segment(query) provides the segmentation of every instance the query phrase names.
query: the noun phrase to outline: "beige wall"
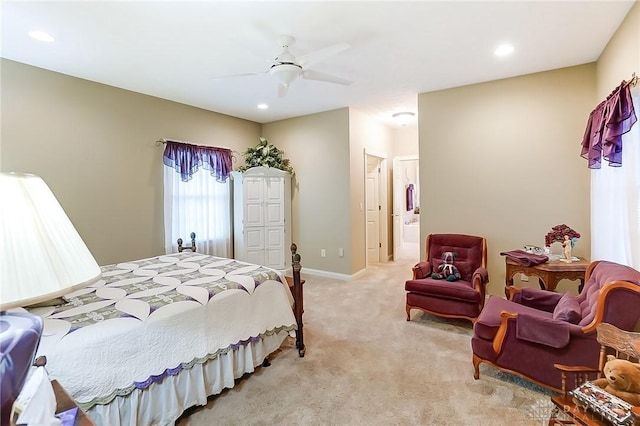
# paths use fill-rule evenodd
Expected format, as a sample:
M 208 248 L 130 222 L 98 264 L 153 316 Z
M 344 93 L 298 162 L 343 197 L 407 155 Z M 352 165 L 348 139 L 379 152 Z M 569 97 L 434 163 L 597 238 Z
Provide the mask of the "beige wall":
M 501 294 L 504 278 L 503 259 L 498 252 L 541 242 L 546 231 L 555 224 L 566 223 L 583 233 L 575 252 L 589 258 L 589 176 L 583 160 L 576 154 L 589 111 L 621 81 L 640 71 L 640 3 L 635 4 L 597 63 L 419 95 L 419 124 L 393 130 L 347 108 L 263 125 L 35 68 L 3 59 L 1 63 L 2 93 L 2 124 L 0 144 L 0 170 L 30 172 L 41 175 L 52 188 L 100 264 L 154 255 L 163 252 L 161 149 L 153 143 L 160 137 L 181 139 L 207 145 L 226 146 L 239 152 L 257 143 L 258 136 L 264 135 L 291 159 L 296 171 L 293 205 L 293 238 L 300 244 L 306 268 L 352 275 L 365 266 L 364 216 L 358 205 L 364 198 L 364 149 L 388 155 L 389 191 L 391 187 L 391 157 L 420 153 L 422 217 L 421 235 L 431 232 L 465 232 L 486 235 L 489 240 L 491 292 Z M 346 249 L 344 259 L 336 256 L 339 247 Z M 327 249 L 327 258 L 320 258 L 320 248 Z
M 413 123 L 404 127 L 394 129 L 394 156 L 398 157 L 401 156 L 409 156 L 418 155 L 419 151 L 418 136 L 418 128 L 417 124 Z
M 354 109 L 350 109 L 349 131 L 350 149 L 351 195 L 350 201 L 351 219 L 351 234 L 353 258 L 351 271 L 352 275 L 366 268 L 366 209 L 360 206 L 366 206 L 365 198 L 366 162 L 365 153 L 383 159 L 383 172 L 380 184 L 382 194 L 387 194 L 390 186 L 390 175 L 386 170 L 391 169 L 393 153 L 393 129 L 377 121 L 364 113 Z M 391 225 L 389 209 L 388 197 L 380 197 L 381 212 L 380 243 L 382 243 L 380 260 L 387 260 L 383 257 L 388 254 L 390 243 L 388 239 L 388 230 Z
M 349 184 L 350 180 L 349 133 L 349 112 L 347 108 L 264 124 L 262 128 L 262 135 L 285 153 L 285 157 L 289 158 L 296 173 L 293 183 L 292 218 L 292 238 L 299 246 L 304 270 L 328 271 L 346 275 L 351 275 L 353 256 L 351 233 L 352 232 Z M 338 257 L 338 248 L 344 248 L 345 257 Z M 327 257 L 320 257 L 321 248 L 326 249 Z
M 393 130 L 357 110 L 345 108 L 311 115 L 263 124 L 263 136 L 284 151 L 296 170 L 293 194 L 293 240 L 299 244 L 305 270 L 313 272 L 325 272 L 347 279 L 365 268 L 366 251 L 365 240 L 365 212 L 359 208 L 361 202 L 364 206 L 365 151 L 391 157 L 393 148 Z M 387 235 L 388 220 L 383 225 L 383 235 Z M 344 248 L 344 258 L 338 255 L 338 248 Z M 387 176 L 384 191 L 388 190 L 390 183 Z M 326 257 L 320 257 L 321 248 L 326 250 Z M 386 252 L 389 242 L 383 238 Z M 389 208 L 383 199 L 385 211 Z
M 597 85 L 597 96 L 598 100 L 603 100 L 609 94 L 624 80 L 629 80 L 634 72 L 640 76 L 640 2 L 636 2 L 614 35 L 609 42 L 598 60 L 596 65 Z M 640 91 L 640 85 L 636 85 L 635 91 Z
M 580 157 L 580 144 L 587 118 L 595 102 L 595 63 L 423 94 L 419 95 L 419 128 L 421 223 L 421 234 L 449 232 L 481 235 L 487 237 L 490 281 L 488 293 L 503 294 L 504 282 L 504 259 L 499 252 L 521 248 L 525 244 L 544 245 L 544 235 L 555 225 L 565 223 L 582 234 L 574 253 L 588 258 L 590 254 L 589 219 L 589 173 L 585 160 Z M 558 253 L 561 247 L 553 247 Z
M 36 173 L 48 183 L 100 265 L 164 253 L 162 170 L 162 148 L 154 145 L 158 138 L 174 138 L 204 145 L 225 146 L 240 152 L 258 142 L 261 125 L 252 122 L 52 72 L 3 59 L 1 63 L 1 102 L 2 114 L 0 170 Z

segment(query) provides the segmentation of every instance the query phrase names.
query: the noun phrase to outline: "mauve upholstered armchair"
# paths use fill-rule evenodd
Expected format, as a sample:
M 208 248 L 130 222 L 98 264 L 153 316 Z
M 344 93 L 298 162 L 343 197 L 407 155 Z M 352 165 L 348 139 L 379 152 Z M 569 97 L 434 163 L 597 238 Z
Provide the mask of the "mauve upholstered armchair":
M 475 322 L 483 307 L 485 299 L 485 289 L 488 282 L 487 263 L 487 248 L 486 239 L 482 237 L 458 234 L 429 234 L 426 239 L 426 253 L 425 260 L 413 266 L 413 279 L 405 282 L 407 321 L 410 321 L 410 309 L 418 309 L 434 315 L 450 318 L 463 318 Z M 454 263 L 461 275 L 461 279 L 454 281 L 448 281 L 444 279 L 432 279 L 431 275 L 443 261 L 440 256 L 448 250 L 457 254 Z
M 598 368 L 600 345 L 597 341 L 596 327 L 604 321 L 626 331 L 632 331 L 640 318 L 640 272 L 630 267 L 607 261 L 593 261 L 585 271 L 585 284 L 581 293 L 577 296 L 530 288 L 510 288 L 509 300 L 491 295 L 474 326 L 474 333 L 471 341 L 475 379 L 479 379 L 479 364 L 484 362 L 504 371 L 514 373 L 546 388 L 560 392 L 562 388 L 561 373 L 553 364 Z

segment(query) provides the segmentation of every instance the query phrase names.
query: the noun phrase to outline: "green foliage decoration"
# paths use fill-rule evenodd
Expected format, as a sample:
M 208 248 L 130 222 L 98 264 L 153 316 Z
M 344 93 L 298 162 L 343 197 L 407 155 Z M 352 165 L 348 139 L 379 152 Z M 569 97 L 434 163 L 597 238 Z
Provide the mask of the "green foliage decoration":
M 284 152 L 268 142 L 266 138 L 260 136 L 259 143 L 254 147 L 248 148 L 243 154 L 246 163 L 238 169 L 240 172 L 244 172 L 250 168 L 259 166 L 276 168 L 288 172 L 293 175 L 295 173 L 293 168 L 290 164 L 290 160 L 284 157 Z

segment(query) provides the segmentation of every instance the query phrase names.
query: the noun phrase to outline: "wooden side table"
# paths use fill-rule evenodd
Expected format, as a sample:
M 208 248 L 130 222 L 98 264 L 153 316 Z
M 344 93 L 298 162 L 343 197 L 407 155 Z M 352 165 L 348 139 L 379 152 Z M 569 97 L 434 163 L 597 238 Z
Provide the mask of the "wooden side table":
M 559 261 L 553 262 L 548 262 L 533 266 L 526 266 L 516 262 L 505 256 L 506 269 L 505 282 L 506 287 L 513 286 L 514 282 L 513 278 L 518 272 L 528 276 L 537 276 L 540 288 L 544 290 L 555 291 L 558 283 L 563 279 L 576 280 L 581 280 L 578 289 L 580 293 L 584 285 L 584 278 L 586 269 L 590 262 L 581 257 L 578 261 L 567 263 Z M 505 294 L 508 299 L 508 289 L 505 287 Z

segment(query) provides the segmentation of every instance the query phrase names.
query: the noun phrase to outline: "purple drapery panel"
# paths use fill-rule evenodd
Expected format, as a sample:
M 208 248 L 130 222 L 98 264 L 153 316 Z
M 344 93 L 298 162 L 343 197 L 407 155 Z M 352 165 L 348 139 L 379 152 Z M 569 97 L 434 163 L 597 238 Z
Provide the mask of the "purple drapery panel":
M 167 141 L 163 156 L 163 162 L 166 166 L 174 168 L 181 176 L 181 180 L 185 182 L 189 181 L 200 166 L 207 170 L 215 177 L 218 182 L 225 182 L 232 170 L 232 153 L 231 149 L 206 146 L 201 146 L 172 141 Z
M 588 160 L 588 167 L 594 169 L 601 168 L 602 157 L 609 162 L 609 166 L 618 167 L 622 166 L 622 135 L 629 131 L 637 120 L 633 105 L 629 82 L 623 82 L 602 102 L 592 111 L 589 117 L 582 142 L 581 156 Z

